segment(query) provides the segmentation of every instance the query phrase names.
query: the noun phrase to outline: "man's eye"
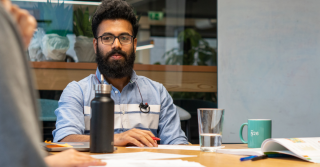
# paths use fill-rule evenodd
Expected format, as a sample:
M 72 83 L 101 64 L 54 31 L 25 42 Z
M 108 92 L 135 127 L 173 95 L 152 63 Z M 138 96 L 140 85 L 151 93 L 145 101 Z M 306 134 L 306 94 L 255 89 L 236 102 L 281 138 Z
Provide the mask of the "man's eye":
M 127 37 L 121 37 L 122 40 L 129 40 L 129 38 Z
M 113 39 L 109 36 L 106 36 L 101 39 L 105 40 L 111 40 Z

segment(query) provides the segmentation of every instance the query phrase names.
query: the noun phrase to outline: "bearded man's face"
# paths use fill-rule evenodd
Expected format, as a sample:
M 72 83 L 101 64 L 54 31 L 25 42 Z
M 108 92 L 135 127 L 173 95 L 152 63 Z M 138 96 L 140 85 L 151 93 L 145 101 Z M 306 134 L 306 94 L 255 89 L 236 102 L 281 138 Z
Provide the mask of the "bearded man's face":
M 109 78 L 118 78 L 129 77 L 131 78 L 134 63 L 135 59 L 135 54 L 133 50 L 132 48 L 131 54 L 127 55 L 125 51 L 113 49 L 105 54 L 102 53 L 100 48 L 99 47 L 99 43 L 97 47 L 96 60 L 100 73 Z
M 113 43 L 107 44 L 103 42 L 101 36 L 114 36 L 118 37 L 121 35 L 126 35 L 133 36 L 133 29 L 131 24 L 129 21 L 122 19 L 117 19 L 113 20 L 104 20 L 99 24 L 98 31 L 98 39 L 94 39 L 94 47 L 96 54 L 96 60 L 100 73 L 109 78 L 116 78 L 131 77 L 133 69 L 135 58 L 135 50 L 137 42 L 137 39 L 135 38 L 131 40 L 131 43 L 125 44 L 120 42 L 119 38 L 114 39 Z

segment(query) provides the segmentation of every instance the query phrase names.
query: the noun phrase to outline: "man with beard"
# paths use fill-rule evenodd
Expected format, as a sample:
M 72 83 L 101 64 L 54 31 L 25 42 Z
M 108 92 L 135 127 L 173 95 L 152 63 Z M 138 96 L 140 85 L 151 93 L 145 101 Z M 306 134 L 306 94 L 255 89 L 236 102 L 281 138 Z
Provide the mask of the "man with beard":
M 90 116 L 91 112 L 90 103 L 95 95 L 93 88 L 95 84 L 101 84 L 101 73 L 105 79 L 104 83 L 112 85 L 111 97 L 115 103 L 114 145 L 122 146 L 125 145 L 134 145 L 142 147 L 146 146 L 151 147 L 157 147 L 157 143 L 151 138 L 155 136 L 161 138 L 160 144 L 188 144 L 185 134 L 181 129 L 179 117 L 172 99 L 162 84 L 156 82 L 142 76 L 137 76 L 133 68 L 134 61 L 137 42 L 136 36 L 138 31 L 138 26 L 137 19 L 132 9 L 125 1 L 119 0 L 104 0 L 99 6 L 92 19 L 92 30 L 95 38 L 93 42 L 98 68 L 95 75 L 91 75 L 78 82 L 73 81 L 65 88 L 59 102 L 59 107 L 55 112 L 57 116 L 56 128 L 53 132 L 54 137 L 54 141 L 71 142 L 90 141 Z M 150 111 L 138 106 L 149 106 Z

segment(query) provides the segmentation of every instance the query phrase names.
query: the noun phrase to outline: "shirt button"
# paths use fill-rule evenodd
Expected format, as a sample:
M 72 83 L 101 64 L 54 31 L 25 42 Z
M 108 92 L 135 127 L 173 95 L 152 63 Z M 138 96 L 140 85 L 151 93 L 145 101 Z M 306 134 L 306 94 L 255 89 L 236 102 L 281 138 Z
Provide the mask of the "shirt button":
M 115 91 L 116 95 L 118 92 L 119 91 Z

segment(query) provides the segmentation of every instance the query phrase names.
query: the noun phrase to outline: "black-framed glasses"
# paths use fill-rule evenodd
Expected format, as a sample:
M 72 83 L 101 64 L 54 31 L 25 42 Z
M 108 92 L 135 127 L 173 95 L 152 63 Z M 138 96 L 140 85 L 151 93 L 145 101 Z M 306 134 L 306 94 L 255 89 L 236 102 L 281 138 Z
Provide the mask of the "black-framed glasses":
M 133 39 L 133 36 L 126 34 L 122 34 L 118 36 L 116 36 L 112 34 L 106 34 L 108 35 L 104 35 L 97 37 L 102 39 L 101 40 L 102 44 L 108 45 L 112 45 L 114 42 L 116 38 L 118 38 L 121 44 L 124 45 L 131 44 Z

